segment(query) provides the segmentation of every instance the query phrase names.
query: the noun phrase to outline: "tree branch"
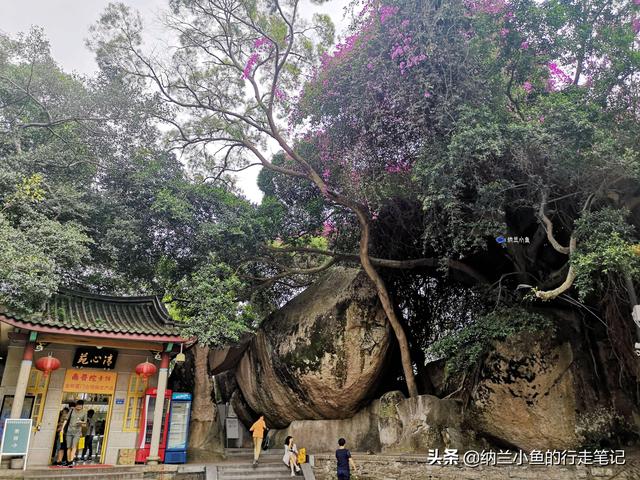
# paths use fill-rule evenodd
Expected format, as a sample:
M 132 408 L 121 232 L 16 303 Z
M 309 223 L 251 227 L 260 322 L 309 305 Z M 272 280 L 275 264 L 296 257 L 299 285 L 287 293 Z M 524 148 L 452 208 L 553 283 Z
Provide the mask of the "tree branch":
M 545 192 L 542 197 L 539 210 L 538 215 L 540 219 L 544 224 L 546 231 L 548 240 L 555 250 L 563 254 L 570 254 L 570 248 L 562 246 L 555 238 L 553 232 L 553 224 L 550 219 L 546 216 L 545 211 L 547 199 L 547 193 Z
M 565 279 L 561 285 L 556 288 L 552 290 L 546 291 L 536 291 L 535 294 L 536 297 L 544 301 L 548 301 L 553 299 L 565 292 L 572 286 L 576 276 L 574 268 L 570 265 Z M 569 253 L 571 254 L 575 251 L 576 245 L 576 241 L 573 236 L 570 241 Z
M 374 257 L 370 257 L 372 264 L 383 268 L 404 269 L 413 269 L 423 267 L 436 268 L 441 260 L 433 258 L 427 258 L 404 260 L 385 259 Z M 337 260 L 344 260 L 356 262 L 360 263 L 360 256 L 356 254 L 341 253 L 332 251 L 306 247 L 267 247 L 271 251 L 285 253 L 304 253 L 315 254 L 334 257 Z M 465 273 L 481 283 L 488 283 L 487 278 L 471 267 L 458 260 L 448 259 L 446 261 L 449 267 Z

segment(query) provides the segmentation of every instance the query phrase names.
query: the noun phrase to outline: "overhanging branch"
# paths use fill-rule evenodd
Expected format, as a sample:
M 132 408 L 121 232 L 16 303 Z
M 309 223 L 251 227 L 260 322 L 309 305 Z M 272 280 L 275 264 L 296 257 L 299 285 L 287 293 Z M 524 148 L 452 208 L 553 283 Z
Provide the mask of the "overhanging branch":
M 435 268 L 439 265 L 440 260 L 436 258 L 426 258 L 403 260 L 384 259 L 375 257 L 370 257 L 372 263 L 377 266 L 385 268 L 402 269 L 413 269 L 422 267 Z M 314 254 L 333 257 L 337 260 L 345 260 L 360 263 L 360 256 L 356 254 L 343 253 L 334 251 L 308 247 L 267 247 L 271 251 L 281 253 L 303 253 Z M 452 259 L 446 259 L 447 265 L 451 268 L 465 273 L 476 280 L 481 283 L 485 283 L 489 280 L 478 271 L 460 261 Z
M 542 197 L 538 214 L 540 219 L 544 224 L 547 235 L 547 239 L 554 249 L 560 253 L 565 254 L 570 254 L 570 248 L 562 246 L 555 238 L 553 231 L 553 224 L 550 219 L 546 216 L 545 211 L 547 199 L 547 193 L 545 192 Z

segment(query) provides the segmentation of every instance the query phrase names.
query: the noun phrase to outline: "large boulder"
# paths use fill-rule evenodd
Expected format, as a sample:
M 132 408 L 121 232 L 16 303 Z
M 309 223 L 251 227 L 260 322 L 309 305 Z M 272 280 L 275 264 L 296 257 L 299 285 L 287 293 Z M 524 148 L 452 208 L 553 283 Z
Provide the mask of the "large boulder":
M 268 425 L 281 428 L 295 420 L 312 419 L 337 419 L 352 417 L 373 394 L 382 372 L 391 342 L 390 329 L 374 287 L 366 275 L 359 269 L 339 267 L 327 272 L 323 277 L 265 320 L 241 360 L 236 370 L 238 384 L 248 405 L 255 412 L 265 414 Z
M 217 348 L 210 350 L 209 361 L 210 373 L 216 375 L 234 369 L 242 357 L 251 339 L 251 335 L 246 334 L 238 343 Z
M 575 447 L 577 443 L 575 431 L 576 421 L 576 397 L 574 377 L 571 368 L 574 361 L 573 351 L 569 343 L 556 343 L 549 336 L 526 334 L 513 337 L 497 344 L 485 362 L 481 374 L 479 383 L 473 394 L 473 407 L 468 418 L 473 429 L 501 443 L 526 450 L 539 449 L 565 449 Z

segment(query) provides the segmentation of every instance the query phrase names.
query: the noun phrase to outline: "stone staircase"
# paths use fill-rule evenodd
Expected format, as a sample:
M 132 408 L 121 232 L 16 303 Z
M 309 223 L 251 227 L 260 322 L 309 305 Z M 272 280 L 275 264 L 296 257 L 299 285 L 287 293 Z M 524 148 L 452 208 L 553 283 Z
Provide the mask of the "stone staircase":
M 300 479 L 304 478 L 301 473 L 291 478 L 290 471 L 282 462 L 282 454 L 280 449 L 273 450 L 271 449 L 261 453 L 259 463 L 255 468 L 252 464 L 253 460 L 253 451 L 250 449 L 227 449 L 225 452 L 226 462 L 217 466 L 218 480 L 290 480 L 294 478 Z
M 68 479 L 81 480 L 143 480 L 145 476 L 144 468 L 136 467 L 120 467 L 116 468 L 92 468 L 88 469 L 82 468 L 62 468 L 40 469 L 28 470 L 24 471 L 2 472 L 17 475 L 6 478 L 15 478 L 47 480 L 64 480 Z M 0 478 L 5 478 L 3 474 Z
M 39 467 L 23 470 L 0 469 L 0 480 L 28 479 L 39 480 L 143 480 L 205 480 L 207 473 L 204 465 L 165 465 L 149 466 L 141 465 L 119 466 L 93 466 L 89 468 L 76 467 L 72 468 L 55 468 Z

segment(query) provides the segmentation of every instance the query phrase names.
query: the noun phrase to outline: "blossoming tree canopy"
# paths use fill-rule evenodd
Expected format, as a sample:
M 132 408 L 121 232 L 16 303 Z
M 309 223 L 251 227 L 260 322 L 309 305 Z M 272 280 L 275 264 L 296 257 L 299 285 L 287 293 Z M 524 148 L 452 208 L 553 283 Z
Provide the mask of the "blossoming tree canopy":
M 325 16 L 315 17 L 308 28 L 299 24 L 298 3 L 176 0 L 171 3 L 182 46 L 164 63 L 142 53 L 139 27 L 128 12 L 111 6 L 94 32 L 94 47 L 104 62 L 154 86 L 167 109 L 163 119 L 173 126 L 173 144 L 216 173 L 256 162 L 266 168 L 261 183 L 271 192 L 268 201 L 285 205 L 302 220 L 284 225 L 275 250 L 290 253 L 303 236 L 324 236 L 329 247 L 295 250 L 328 257 L 329 261 L 297 272 L 318 273 L 337 261 L 358 259 L 376 286 L 379 297 L 400 344 L 403 368 L 411 395 L 416 393 L 409 345 L 392 298 L 378 268 L 449 267 L 475 282 L 503 285 L 503 274 L 513 283 L 537 288 L 535 297 L 545 300 L 556 298 L 576 284 L 586 286 L 593 278 L 591 264 L 580 252 L 590 244 L 575 222 L 593 223 L 594 213 L 631 205 L 616 189 L 637 182 L 638 138 L 638 103 L 637 4 L 615 0 L 598 4 L 579 1 L 478 0 L 366 2 L 345 39 L 331 50 L 332 29 Z M 507 233 L 533 238 L 528 247 L 499 246 L 492 240 Z M 618 232 L 623 242 L 633 241 L 618 216 L 600 224 Z M 265 153 L 265 139 L 273 139 L 283 152 L 269 159 Z

